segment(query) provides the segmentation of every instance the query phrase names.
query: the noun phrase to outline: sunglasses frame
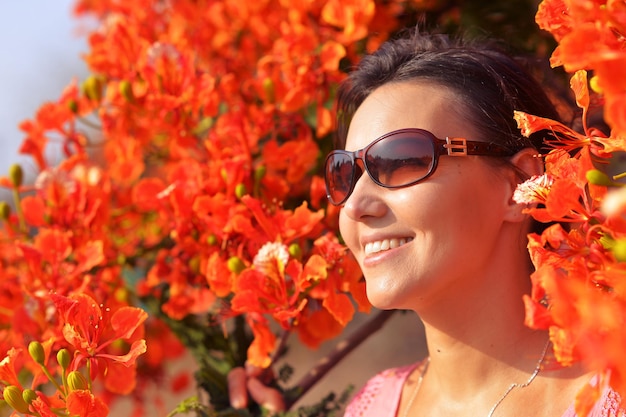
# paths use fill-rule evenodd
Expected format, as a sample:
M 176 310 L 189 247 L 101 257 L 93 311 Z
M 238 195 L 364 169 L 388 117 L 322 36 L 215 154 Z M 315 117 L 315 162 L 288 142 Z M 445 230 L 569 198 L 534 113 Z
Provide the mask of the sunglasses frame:
M 502 145 L 495 143 L 468 140 L 456 137 L 437 138 L 434 134 L 427 130 L 416 128 L 404 128 L 387 133 L 373 141 L 365 147 L 356 151 L 336 150 L 330 152 L 326 158 L 324 169 L 327 197 L 330 203 L 337 206 L 342 205 L 352 193 L 357 181 L 356 174 L 357 160 L 361 160 L 364 170 L 373 182 L 384 188 L 393 189 L 408 187 L 418 183 L 429 177 L 435 172 L 440 156 L 445 155 L 457 157 L 470 155 L 504 157 L 510 157 L 517 152 Z M 434 150 L 432 165 L 426 175 L 414 181 L 400 185 L 387 185 L 374 178 L 369 169 L 365 159 L 368 151 L 379 142 L 392 136 L 407 134 L 412 133 L 416 135 L 415 140 L 425 140 L 429 139 Z M 352 163 L 352 170 L 350 188 L 343 199 L 337 203 L 332 200 L 327 171 L 330 159 L 337 154 L 347 155 Z

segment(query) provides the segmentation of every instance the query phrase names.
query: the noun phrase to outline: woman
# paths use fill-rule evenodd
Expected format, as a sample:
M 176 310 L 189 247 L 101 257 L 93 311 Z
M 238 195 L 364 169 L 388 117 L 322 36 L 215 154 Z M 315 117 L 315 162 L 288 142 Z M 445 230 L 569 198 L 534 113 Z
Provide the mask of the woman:
M 526 247 L 526 236 L 535 225 L 511 196 L 519 183 L 543 172 L 542 159 L 537 157 L 544 137 L 522 138 L 513 118 L 514 110 L 554 119 L 559 117 L 541 87 L 513 60 L 492 45 L 474 45 L 446 37 L 417 34 L 389 42 L 361 62 L 339 92 L 339 149 L 328 156 L 326 168 L 327 191 L 332 204 L 341 205 L 340 232 L 364 271 L 369 301 L 379 309 L 406 309 L 415 311 L 424 323 L 429 357 L 417 364 L 380 373 L 367 383 L 347 407 L 346 416 L 574 416 L 573 404 L 577 391 L 594 377 L 579 366 L 563 368 L 554 361 L 547 333 L 525 327 L 522 295 L 530 293 L 532 268 Z M 608 390 L 595 415 L 614 415 L 617 411 L 615 393 Z M 265 389 L 255 381 L 249 389 Z

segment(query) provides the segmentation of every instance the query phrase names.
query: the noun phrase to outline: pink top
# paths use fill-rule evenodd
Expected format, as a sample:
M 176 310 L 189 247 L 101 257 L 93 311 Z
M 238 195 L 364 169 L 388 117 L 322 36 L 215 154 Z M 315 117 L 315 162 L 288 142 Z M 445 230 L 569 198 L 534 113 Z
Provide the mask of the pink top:
M 344 417 L 396 417 L 404 382 L 415 368 L 423 364 L 421 362 L 415 364 L 383 371 L 371 378 L 352 400 L 346 409 Z M 619 407 L 620 403 L 619 395 L 611 389 L 607 389 L 588 417 L 626 417 L 626 412 Z M 576 417 L 573 403 L 561 417 Z

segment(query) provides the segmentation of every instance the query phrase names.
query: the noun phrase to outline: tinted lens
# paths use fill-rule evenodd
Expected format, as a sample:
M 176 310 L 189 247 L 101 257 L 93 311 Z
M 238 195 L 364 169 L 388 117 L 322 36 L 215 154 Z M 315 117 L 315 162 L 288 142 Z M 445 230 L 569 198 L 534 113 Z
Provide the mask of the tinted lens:
M 416 182 L 429 175 L 434 163 L 434 143 L 428 136 L 415 132 L 399 132 L 383 138 L 371 146 L 367 151 L 365 157 L 365 164 L 372 178 L 383 186 L 392 187 L 402 187 Z
M 325 173 L 325 179 L 327 194 L 330 201 L 334 204 L 340 204 L 347 196 L 351 192 L 355 166 L 355 162 L 350 155 L 339 151 L 335 151 L 330 154 L 326 160 Z
M 357 165 L 355 157 L 360 159 L 362 155 L 365 166 L 371 178 L 378 184 L 384 187 L 393 188 L 407 186 L 415 183 L 426 177 L 432 172 L 435 162 L 434 137 L 429 136 L 428 132 L 415 129 L 410 130 L 393 132 L 375 141 L 363 150 L 354 152 L 340 150 L 331 152 L 326 160 L 325 175 L 327 194 L 331 203 L 338 205 L 343 203 L 351 193 L 355 182 L 362 174 L 361 165 Z

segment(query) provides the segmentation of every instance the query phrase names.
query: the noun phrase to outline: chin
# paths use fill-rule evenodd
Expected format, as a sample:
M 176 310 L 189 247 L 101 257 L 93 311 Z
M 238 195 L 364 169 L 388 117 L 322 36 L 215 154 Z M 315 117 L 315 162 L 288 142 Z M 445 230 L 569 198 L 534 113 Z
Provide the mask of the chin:
M 393 295 L 392 295 L 390 291 L 373 291 L 367 290 L 367 297 L 372 306 L 378 309 L 383 310 L 401 309 L 402 307 L 399 299 Z

